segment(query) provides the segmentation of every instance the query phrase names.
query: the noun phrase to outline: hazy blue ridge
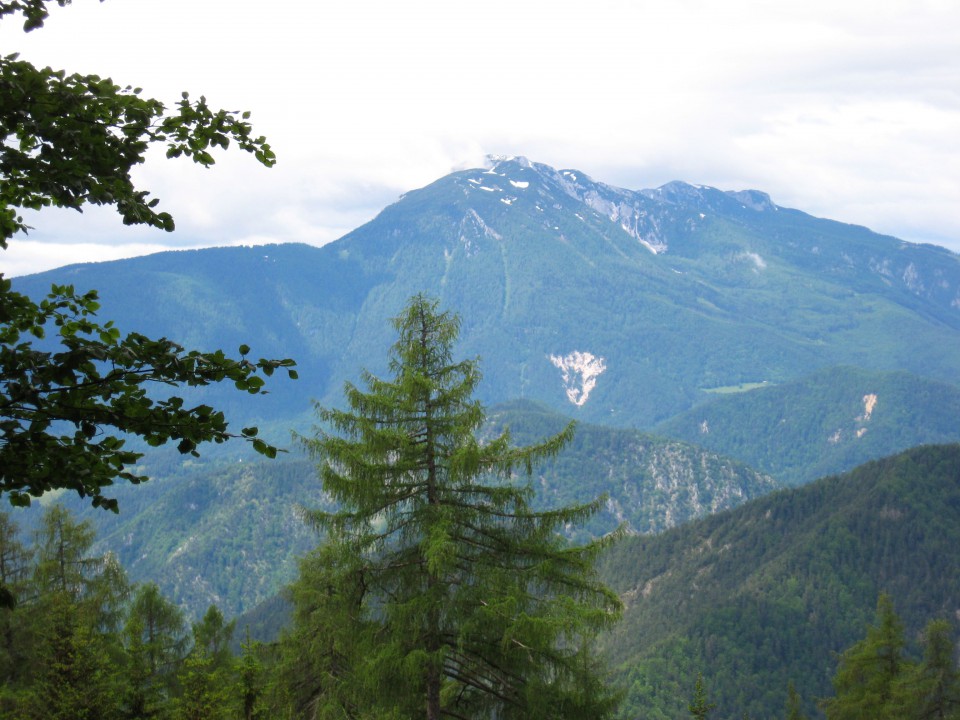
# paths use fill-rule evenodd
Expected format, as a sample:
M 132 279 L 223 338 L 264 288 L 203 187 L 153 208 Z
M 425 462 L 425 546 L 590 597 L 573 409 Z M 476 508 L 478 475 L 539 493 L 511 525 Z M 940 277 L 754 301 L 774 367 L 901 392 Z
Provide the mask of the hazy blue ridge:
M 734 457 L 793 486 L 850 469 L 870 459 L 924 444 L 960 441 L 960 387 L 903 372 L 879 372 L 850 367 L 827 368 L 810 376 L 778 385 L 766 385 L 748 391 L 716 395 L 714 399 L 656 426 L 658 434 L 684 439 L 721 454 Z

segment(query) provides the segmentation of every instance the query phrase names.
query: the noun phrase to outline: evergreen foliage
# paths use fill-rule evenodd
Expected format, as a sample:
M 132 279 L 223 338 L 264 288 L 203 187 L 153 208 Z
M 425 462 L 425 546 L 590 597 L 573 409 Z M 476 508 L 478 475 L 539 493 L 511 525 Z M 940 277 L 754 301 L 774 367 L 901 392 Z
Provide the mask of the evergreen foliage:
M 903 625 L 894 610 L 891 598 L 883 593 L 878 600 L 876 624 L 870 627 L 865 638 L 844 652 L 840 657 L 839 666 L 833 681 L 835 696 L 822 704 L 828 720 L 856 720 L 903 717 L 891 714 L 895 685 L 903 670 L 905 659 L 903 655 L 905 644 Z
M 925 629 L 922 661 L 907 670 L 894 688 L 892 707 L 897 717 L 922 719 L 955 720 L 960 717 L 960 673 L 957 666 L 957 651 L 954 628 L 947 620 L 931 620 Z
M 126 634 L 132 642 L 137 642 L 143 649 L 147 671 L 152 682 L 167 685 L 171 684 L 178 662 L 185 654 L 188 642 L 188 637 L 182 611 L 163 596 L 155 584 L 149 583 L 139 587 L 131 602 L 126 628 Z
M 698 720 L 707 720 L 711 711 L 715 709 L 716 704 L 709 701 L 704 685 L 702 673 L 698 672 L 695 684 L 694 693 L 688 708 L 690 715 Z
M 804 713 L 802 701 L 792 680 L 788 684 L 788 688 L 785 715 L 785 720 L 808 720 L 806 714 Z
M 608 656 L 623 658 L 625 637 L 643 640 L 646 653 L 622 661 L 621 674 L 630 681 L 629 700 L 620 717 L 675 718 L 685 714 L 709 718 L 783 717 L 794 720 L 815 716 L 796 688 L 813 697 L 824 695 L 815 681 L 821 669 L 833 672 L 834 694 L 822 702 L 827 718 L 950 720 L 960 719 L 960 679 L 956 656 L 956 629 L 950 621 L 934 619 L 919 633 L 924 617 L 952 614 L 958 590 L 948 548 L 957 544 L 955 518 L 938 517 L 954 506 L 960 447 L 922 448 L 845 476 L 751 503 L 722 517 L 700 521 L 655 538 L 628 539 L 611 547 L 608 553 L 665 566 L 652 582 L 641 576 L 644 609 L 655 611 L 664 591 L 671 603 L 647 625 L 637 623 L 638 593 L 626 590 L 627 621 L 605 632 Z M 45 718 L 102 718 L 109 720 L 200 718 L 282 718 L 344 716 L 423 717 L 426 653 L 410 648 L 415 602 L 392 612 L 387 595 L 374 596 L 375 561 L 390 558 L 391 542 L 367 556 L 355 556 L 348 540 L 324 543 L 303 560 L 301 577 L 291 588 L 295 616 L 294 631 L 273 649 L 246 640 L 239 659 L 224 649 L 235 628 L 214 606 L 188 630 L 177 609 L 151 585 L 128 588 L 125 573 L 114 557 L 94 555 L 91 527 L 51 505 L 34 534 L 33 548 L 21 543 L 15 524 L 0 512 L 1 537 L 18 603 L 1 609 L 14 642 L 0 644 L 0 717 L 21 720 Z M 550 624 L 575 622 L 579 607 L 569 598 L 550 611 L 516 616 L 508 627 L 497 625 L 508 602 L 534 604 L 510 578 L 483 570 L 464 599 L 481 598 L 475 617 L 468 617 L 456 653 L 506 640 L 505 656 L 516 639 L 533 652 L 532 640 L 551 633 Z M 552 707 L 544 676 L 517 668 L 538 696 L 525 709 L 501 708 L 503 717 L 593 717 L 597 706 L 582 699 L 611 697 L 595 658 L 567 643 L 587 687 L 571 706 Z M 842 555 L 818 557 L 780 517 L 764 535 L 750 531 L 784 513 L 787 498 L 799 524 L 827 548 L 846 513 L 872 516 L 888 529 L 928 527 L 941 547 L 878 533 L 868 523 L 855 534 L 846 529 Z M 860 639 L 849 618 L 861 617 L 858 593 L 873 586 L 851 574 L 845 563 L 864 568 L 894 590 L 876 600 L 876 618 Z M 824 511 L 808 504 L 813 497 L 836 505 L 858 496 L 862 501 L 812 524 Z M 785 561 L 793 580 L 781 581 L 776 569 L 780 543 L 799 552 Z M 491 717 L 477 698 L 473 706 L 458 708 L 467 717 Z M 443 612 L 466 607 L 455 587 Z M 747 608 L 737 616 L 723 606 L 723 596 Z M 450 682 L 441 691 L 442 702 L 462 695 Z M 893 611 L 893 597 L 908 611 L 906 623 Z M 478 580 L 493 577 L 505 588 L 483 588 Z M 396 617 L 405 632 L 398 636 L 386 623 Z M 776 614 L 792 598 L 797 613 Z M 610 614 L 601 604 L 587 609 L 588 615 Z M 394 597 L 403 597 L 399 581 L 387 587 Z M 740 540 L 723 532 L 734 521 Z M 658 545 L 673 536 L 664 555 Z M 755 574 L 738 574 L 741 562 Z M 831 648 L 849 646 L 838 658 Z M 746 550 L 763 546 L 760 557 Z M 386 519 L 372 531 L 385 532 Z M 907 638 L 921 637 L 918 649 Z M 879 547 L 880 564 L 870 554 Z M 632 543 L 645 543 L 640 555 Z M 703 617 L 690 624 L 689 613 Z M 697 677 L 691 698 L 689 681 Z
M 770 475 L 788 485 L 798 485 L 851 469 L 867 461 L 925 444 L 955 442 L 960 440 L 955 420 L 960 413 L 960 388 L 955 384 L 939 382 L 906 372 L 882 372 L 847 366 L 824 369 L 805 377 L 775 385 L 769 384 L 744 392 L 718 395 L 712 400 L 656 426 L 657 433 L 691 442 L 717 453 L 734 458 Z
M 531 509 L 532 488 L 517 477 L 556 452 L 571 438 L 573 426 L 537 445 L 513 448 L 508 431 L 482 443 L 476 438 L 486 415 L 472 395 L 480 378 L 476 361 L 452 359 L 460 320 L 437 309 L 437 302 L 417 295 L 393 322 L 399 337 L 392 349 L 389 380 L 364 372 L 365 391 L 349 383 L 345 391 L 350 410 L 319 409 L 320 420 L 333 429 L 303 442 L 319 460 L 324 488 L 339 504 L 340 510 L 307 515 L 325 534 L 322 546 L 303 563 L 301 580 L 294 584 L 295 624 L 285 642 L 289 658 L 310 658 L 305 667 L 290 666 L 292 695 L 304 717 L 338 717 L 342 714 L 437 718 L 610 717 L 618 698 L 608 687 L 591 648 L 594 634 L 617 619 L 620 601 L 595 576 L 592 563 L 607 540 L 576 546 L 562 539 L 561 530 L 595 513 L 600 501 L 545 511 Z
M 216 667 L 216 660 L 202 647 L 195 647 L 183 663 L 178 679 L 182 690 L 176 704 L 176 711 L 174 715 L 176 720 L 228 720 L 231 716 L 232 689 L 225 678 L 226 669 Z
M 235 622 L 227 622 L 215 606 L 193 625 L 192 644 L 181 610 L 161 594 L 155 584 L 130 587 L 125 572 L 114 555 L 97 556 L 91 552 L 95 539 L 89 523 L 76 521 L 61 505 L 48 506 L 34 534 L 33 548 L 25 549 L 10 518 L 0 511 L 0 554 L 7 569 L 7 587 L 15 589 L 16 603 L 0 608 L 3 634 L 0 638 L 0 717 L 15 720 L 38 720 L 49 718 L 100 720 L 148 720 L 265 718 L 262 700 L 265 672 L 254 645 L 249 645 L 239 663 L 229 649 Z
M 776 717 L 783 712 L 791 679 L 802 699 L 802 711 L 813 717 L 815 699 L 829 696 L 835 664 L 832 654 L 855 643 L 872 615 L 880 593 L 886 592 L 903 612 L 906 639 L 918 636 L 929 617 L 953 616 L 960 587 L 960 567 L 955 549 L 960 542 L 960 445 L 921 447 L 800 488 L 782 491 L 708 518 L 694 521 L 656 536 L 626 538 L 603 556 L 602 575 L 625 601 L 624 620 L 605 637 L 602 644 L 627 691 L 624 707 L 628 712 L 650 718 L 675 718 L 685 713 L 689 679 L 701 668 L 721 719 L 731 720 L 746 712 L 755 718 Z
M 918 663 L 904 653 L 903 626 L 888 595 L 881 595 L 878 601 L 876 623 L 868 628 L 865 637 L 842 653 L 833 680 L 835 695 L 820 702 L 828 720 L 955 720 L 960 717 L 960 674 L 957 667 L 955 633 L 950 623 L 944 620 L 930 620 L 923 634 L 922 658 Z

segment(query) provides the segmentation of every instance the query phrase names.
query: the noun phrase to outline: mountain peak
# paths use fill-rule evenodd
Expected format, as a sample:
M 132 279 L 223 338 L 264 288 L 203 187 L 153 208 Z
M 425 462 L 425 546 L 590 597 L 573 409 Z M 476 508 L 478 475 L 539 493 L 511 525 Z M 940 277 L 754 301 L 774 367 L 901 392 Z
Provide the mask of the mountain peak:
M 768 194 L 757 190 L 749 189 L 740 191 L 726 191 L 725 194 L 739 202 L 747 208 L 758 211 L 776 210 L 777 206 L 772 201 Z
M 514 165 L 523 168 L 531 168 L 535 165 L 524 156 L 517 156 L 488 154 L 486 157 L 487 162 L 484 169 L 495 171 L 506 165 L 507 166 Z
M 682 181 L 673 181 L 654 189 L 639 191 L 645 196 L 658 202 L 666 202 L 679 205 L 691 205 L 697 207 L 718 207 L 722 205 L 730 205 L 731 200 L 742 208 L 760 212 L 778 209 L 768 194 L 757 190 L 749 189 L 738 191 L 723 191 L 710 186 L 690 184 Z
M 778 209 L 767 193 L 753 189 L 723 191 L 714 187 L 675 180 L 653 189 L 630 190 L 595 181 L 587 174 L 573 168 L 557 169 L 545 164 L 533 162 L 524 156 L 496 155 L 486 155 L 487 162 L 483 168 L 478 168 L 488 173 L 508 177 L 511 171 L 533 170 L 548 184 L 559 188 L 567 195 L 581 201 L 599 197 L 619 204 L 624 201 L 634 205 L 639 195 L 658 204 L 664 203 L 700 209 L 708 207 L 712 209 L 747 210 L 762 212 Z

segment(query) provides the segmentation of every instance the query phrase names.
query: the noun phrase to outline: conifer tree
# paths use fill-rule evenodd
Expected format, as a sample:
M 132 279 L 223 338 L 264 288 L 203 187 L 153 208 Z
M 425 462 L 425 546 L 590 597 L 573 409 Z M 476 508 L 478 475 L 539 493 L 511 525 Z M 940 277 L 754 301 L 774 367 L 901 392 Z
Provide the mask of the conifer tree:
M 238 676 L 237 689 L 240 702 L 242 720 L 255 720 L 263 716 L 261 699 L 264 695 L 264 668 L 259 656 L 261 645 L 251 640 L 249 625 L 246 627 L 246 639 L 242 645 L 243 651 L 238 662 Z
M 175 720 L 226 720 L 230 715 L 231 690 L 227 671 L 222 668 L 217 668 L 214 658 L 202 647 L 196 647 L 185 660 L 178 676 L 182 691 L 176 703 Z
M 698 672 L 695 684 L 694 693 L 693 697 L 688 707 L 690 715 L 698 720 L 706 720 L 711 712 L 715 709 L 716 705 L 709 701 L 704 685 L 702 673 Z
M 792 680 L 788 685 L 788 694 L 786 708 L 786 720 L 808 720 L 803 711 L 801 699 Z
M 876 615 L 876 624 L 869 628 L 865 638 L 842 653 L 836 674 L 833 679 L 835 696 L 822 702 L 828 720 L 866 720 L 899 719 L 893 707 L 893 695 L 895 686 L 907 666 L 903 651 L 905 645 L 903 624 L 895 612 L 891 598 L 886 594 L 881 594 L 878 600 Z
M 170 697 L 180 663 L 186 653 L 188 637 L 182 611 L 162 595 L 155 584 L 149 583 L 139 587 L 132 599 L 124 632 L 130 665 L 128 694 L 128 707 L 158 708 Z
M 36 652 L 38 670 L 19 708 L 20 717 L 32 720 L 112 720 L 121 717 L 117 691 L 118 681 L 115 671 L 108 662 L 102 637 L 93 631 L 81 614 L 81 608 L 67 593 L 58 592 L 44 604 L 44 624 L 40 632 Z
M 230 647 L 236 626 L 236 619 L 226 622 L 222 613 L 216 605 L 210 605 L 201 620 L 192 624 L 192 630 L 194 650 L 203 650 L 209 657 L 215 669 L 230 670 L 234 659 Z
M 63 594 L 77 601 L 84 595 L 90 580 L 102 567 L 104 558 L 89 556 L 95 537 L 95 532 L 89 522 L 77 522 L 66 509 L 59 505 L 52 505 L 44 511 L 40 525 L 35 533 L 36 564 L 34 572 L 35 590 L 40 597 L 55 593 Z
M 124 628 L 126 659 L 124 675 L 125 683 L 122 693 L 122 716 L 125 720 L 148 719 L 164 717 L 166 705 L 166 694 L 164 688 L 151 670 L 147 651 L 145 645 L 142 619 L 136 618 L 129 618 Z
M 894 686 L 893 715 L 904 720 L 960 720 L 960 675 L 957 668 L 956 651 L 951 624 L 944 620 L 933 620 L 925 628 L 923 660 L 902 675 L 902 679 Z
M 593 652 L 592 637 L 617 619 L 621 605 L 615 595 L 597 580 L 593 561 L 606 540 L 573 547 L 560 532 L 594 514 L 600 502 L 540 512 L 531 508 L 532 485 L 518 476 L 559 451 L 572 436 L 573 426 L 535 446 L 512 448 L 508 431 L 483 442 L 478 438 L 486 413 L 472 396 L 480 378 L 477 361 L 452 359 L 460 321 L 423 296 L 414 296 L 394 322 L 399 338 L 392 349 L 389 380 L 363 373 L 364 388 L 346 385 L 347 410 L 319 409 L 319 417 L 330 430 L 303 442 L 320 463 L 324 489 L 341 507 L 337 512 L 308 514 L 326 539 L 294 590 L 296 626 L 288 641 L 315 648 L 309 677 L 299 679 L 298 698 L 312 715 L 454 718 L 604 718 L 614 713 L 618 698 L 605 684 Z

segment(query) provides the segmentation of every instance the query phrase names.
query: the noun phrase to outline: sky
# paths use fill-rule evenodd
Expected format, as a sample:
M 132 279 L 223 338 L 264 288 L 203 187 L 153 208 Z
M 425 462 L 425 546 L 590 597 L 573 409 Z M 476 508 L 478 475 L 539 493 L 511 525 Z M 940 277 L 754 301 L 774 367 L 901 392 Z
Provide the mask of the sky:
M 915 242 L 932 242 L 960 252 L 960 3 L 955 0 L 589 0 L 486 0 L 463 3 L 457 0 L 281 0 L 271 3 L 234 0 L 75 0 L 67 9 L 53 8 L 45 28 L 25 35 L 15 19 L 0 23 L 0 51 L 72 72 L 96 73 L 173 104 L 184 90 L 207 97 L 212 106 L 251 111 L 255 129 L 269 139 L 279 162 L 268 170 L 240 151 L 224 153 L 210 170 L 152 153 L 134 176 L 178 222 L 175 233 L 123 226 L 115 212 L 98 208 L 84 211 L 46 210 L 28 219 L 35 229 L 0 253 L 0 272 L 12 277 L 76 262 L 109 260 L 168 249 L 296 241 L 322 246 L 369 220 L 399 196 L 458 169 L 483 166 L 487 155 L 518 155 L 559 168 L 577 169 L 596 180 L 631 189 L 654 188 L 675 179 L 729 190 L 762 189 L 775 203 Z

